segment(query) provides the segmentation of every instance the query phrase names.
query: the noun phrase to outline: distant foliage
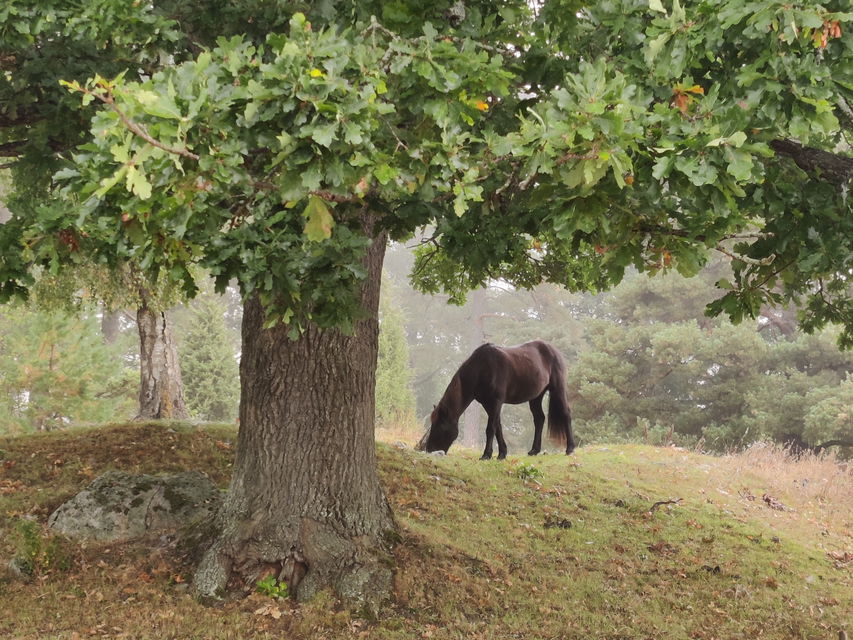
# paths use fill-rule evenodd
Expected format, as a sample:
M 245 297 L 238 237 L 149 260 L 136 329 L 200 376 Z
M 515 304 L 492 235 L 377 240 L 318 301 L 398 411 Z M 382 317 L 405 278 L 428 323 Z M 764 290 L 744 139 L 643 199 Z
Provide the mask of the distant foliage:
M 211 294 L 203 294 L 192 303 L 190 315 L 179 347 L 185 398 L 189 410 L 194 417 L 202 420 L 224 422 L 233 421 L 237 414 L 240 390 L 239 374 L 234 345 L 236 340 L 233 330 L 229 330 L 225 322 L 226 306 L 219 297 Z
M 380 307 L 380 326 L 376 386 L 376 421 L 378 426 L 404 426 L 414 423 L 415 399 L 412 387 L 412 369 L 409 362 L 409 351 L 404 326 L 405 318 L 399 307 L 395 305 L 390 285 L 384 292 Z
M 98 328 L 99 321 L 91 311 L 74 316 L 65 313 L 40 311 L 8 305 L 0 310 L 0 433 L 19 433 L 34 430 L 51 430 L 82 422 L 101 422 L 125 419 L 132 414 L 134 403 L 133 371 L 124 365 L 120 346 L 109 346 L 104 343 Z
M 639 442 L 657 445 L 699 445 L 714 452 L 741 449 L 760 439 L 816 446 L 829 441 L 853 439 L 853 355 L 837 349 L 838 330 L 808 335 L 796 331 L 796 309 L 763 309 L 760 321 L 737 324 L 705 315 L 705 302 L 713 297 L 717 282 L 731 276 L 728 265 L 722 261 L 711 264 L 693 279 L 674 274 L 652 278 L 633 273 L 611 291 L 596 296 L 571 293 L 547 284 L 527 293 L 494 282 L 482 298 L 481 309 L 470 301 L 463 307 L 448 306 L 440 299 L 424 297 L 400 287 L 398 295 L 408 308 L 407 326 L 418 383 L 416 391 L 422 416 L 436 402 L 453 372 L 471 351 L 471 329 L 477 324 L 485 340 L 508 345 L 542 337 L 557 346 L 566 358 L 574 424 L 579 442 Z M 526 406 L 505 406 L 501 419 L 511 450 L 520 450 L 530 438 L 532 423 Z M 409 267 L 399 246 L 389 251 L 391 276 L 399 283 Z
M 837 349 L 837 332 L 829 330 L 815 335 L 793 334 L 787 337 L 760 330 L 762 324 L 745 323 L 735 326 L 726 321 L 711 321 L 689 311 L 708 282 L 698 277 L 690 281 L 695 292 L 680 291 L 664 281 L 631 279 L 608 295 L 603 308 L 611 312 L 587 321 L 583 347 L 570 368 L 570 387 L 579 436 L 582 441 L 639 441 L 654 444 L 700 445 L 715 452 L 739 449 L 761 439 L 817 445 L 833 439 L 851 439 L 853 356 Z

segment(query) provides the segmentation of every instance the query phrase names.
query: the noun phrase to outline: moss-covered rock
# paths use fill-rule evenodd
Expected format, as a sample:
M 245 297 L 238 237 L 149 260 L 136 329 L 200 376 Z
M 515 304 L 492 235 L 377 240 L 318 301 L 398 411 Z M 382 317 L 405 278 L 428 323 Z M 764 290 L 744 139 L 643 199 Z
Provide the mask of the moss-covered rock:
M 221 499 L 218 489 L 206 476 L 195 471 L 164 475 L 136 475 L 118 471 L 110 471 L 97 478 L 85 489 L 55 510 L 47 523 L 54 530 L 74 539 L 91 539 L 104 541 L 121 540 L 138 537 L 149 533 L 181 527 L 193 521 L 210 516 L 218 507 Z

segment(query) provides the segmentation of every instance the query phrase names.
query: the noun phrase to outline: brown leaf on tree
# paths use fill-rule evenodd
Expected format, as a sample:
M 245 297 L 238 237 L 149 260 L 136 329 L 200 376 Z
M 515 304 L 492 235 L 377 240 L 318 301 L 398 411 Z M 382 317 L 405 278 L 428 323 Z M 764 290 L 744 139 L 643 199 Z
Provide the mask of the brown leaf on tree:
M 672 104 L 683 114 L 687 112 L 690 102 L 692 102 L 692 98 L 685 93 L 677 92 L 673 98 Z

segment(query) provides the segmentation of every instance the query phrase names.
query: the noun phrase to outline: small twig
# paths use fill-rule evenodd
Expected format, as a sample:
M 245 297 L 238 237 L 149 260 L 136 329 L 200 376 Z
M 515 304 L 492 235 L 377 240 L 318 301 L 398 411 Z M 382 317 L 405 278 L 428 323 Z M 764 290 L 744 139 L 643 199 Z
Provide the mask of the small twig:
M 583 154 L 567 153 L 561 157 L 556 161 L 556 165 L 560 166 L 570 160 L 576 159 L 579 160 L 594 160 L 599 158 L 599 154 L 597 145 L 594 145 L 588 154 Z
M 744 233 L 735 233 L 726 235 L 721 238 L 725 240 L 738 239 L 765 239 L 773 237 L 775 235 L 773 233 L 751 232 L 746 232 Z
M 750 265 L 759 266 L 767 266 L 773 263 L 776 257 L 775 253 L 760 260 L 741 255 L 736 255 L 718 245 L 714 249 L 734 260 L 738 260 Z
M 652 513 L 659 507 L 664 505 L 673 504 L 678 504 L 683 500 L 680 498 L 673 500 L 659 501 L 654 503 L 649 510 L 648 513 Z
M 436 246 L 435 250 L 428 254 L 424 260 L 412 270 L 412 276 L 416 276 L 423 272 L 435 256 L 439 253 L 440 247 L 436 241 L 431 242 Z

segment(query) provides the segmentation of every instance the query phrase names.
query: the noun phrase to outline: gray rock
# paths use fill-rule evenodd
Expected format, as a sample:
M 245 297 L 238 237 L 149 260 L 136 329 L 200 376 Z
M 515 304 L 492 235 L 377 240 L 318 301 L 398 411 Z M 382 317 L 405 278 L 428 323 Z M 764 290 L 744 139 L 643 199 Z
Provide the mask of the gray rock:
M 100 476 L 85 489 L 55 510 L 47 522 L 50 528 L 71 538 L 110 541 L 129 539 L 168 529 L 174 529 L 211 514 L 218 508 L 221 498 L 217 487 L 200 472 L 186 472 L 156 476 L 152 475 L 135 475 L 119 471 L 111 471 Z

